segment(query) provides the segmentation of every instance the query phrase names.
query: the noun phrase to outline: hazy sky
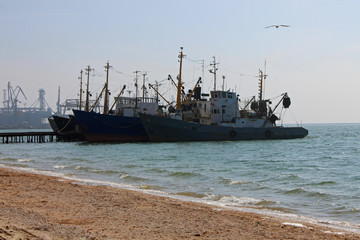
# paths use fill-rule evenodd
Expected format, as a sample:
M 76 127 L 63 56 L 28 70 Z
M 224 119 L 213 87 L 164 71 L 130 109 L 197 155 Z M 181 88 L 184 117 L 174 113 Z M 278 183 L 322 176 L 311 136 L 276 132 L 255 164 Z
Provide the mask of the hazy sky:
M 265 96 L 270 99 L 287 91 L 292 100 L 291 108 L 286 117 L 286 121 L 303 123 L 330 122 L 360 122 L 359 93 L 360 79 L 360 1 L 356 0 L 226 0 L 220 1 L 206 0 L 185 0 L 181 1 L 161 0 L 130 0 L 106 1 L 80 0 L 74 1 L 30 0 L 0 0 L 0 89 L 6 89 L 9 81 L 13 87 L 20 85 L 29 100 L 20 99 L 29 107 L 38 97 L 38 89 L 45 89 L 47 102 L 54 110 L 57 99 L 58 86 L 61 86 L 61 100 L 78 97 L 80 70 L 89 65 L 95 70 L 90 78 L 90 86 L 94 96 L 105 80 L 104 66 L 108 60 L 113 67 L 110 73 L 110 84 L 113 95 L 117 94 L 124 83 L 128 90 L 133 90 L 134 70 L 146 71 L 149 82 L 162 81 L 161 91 L 171 98 L 173 88 L 166 79 L 169 73 L 175 78 L 178 73 L 178 54 L 181 46 L 185 53 L 183 77 L 187 89 L 192 88 L 196 79 L 202 75 L 201 59 L 205 64 L 204 91 L 212 90 L 213 82 L 209 65 L 214 55 L 219 63 L 217 86 L 222 87 L 221 75 L 225 75 L 225 88 L 237 91 L 242 99 L 257 95 L 257 77 L 259 68 L 263 69 L 266 59 L 266 71 Z M 287 28 L 263 28 L 275 24 L 284 24 L 292 26 Z M 3 102 L 3 91 L 0 98 Z

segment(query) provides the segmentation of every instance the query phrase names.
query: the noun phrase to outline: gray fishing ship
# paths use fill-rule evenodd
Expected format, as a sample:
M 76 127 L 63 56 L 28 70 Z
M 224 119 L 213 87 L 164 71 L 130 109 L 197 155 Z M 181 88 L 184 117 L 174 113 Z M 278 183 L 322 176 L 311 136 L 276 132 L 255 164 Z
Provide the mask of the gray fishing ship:
M 281 94 L 281 98 L 273 110 L 271 107 L 272 102 L 268 99 L 263 99 L 263 87 L 264 74 L 260 70 L 259 79 L 259 96 L 257 101 L 254 96 L 244 107 L 240 108 L 238 95 L 234 92 L 221 90 L 216 90 L 215 79 L 214 80 L 214 91 L 210 92 L 210 100 L 196 102 L 186 101 L 181 101 L 181 67 L 183 55 L 182 49 L 179 56 L 180 60 L 180 71 L 178 81 L 178 93 L 176 110 L 167 116 L 162 116 L 139 114 L 143 125 L 151 141 L 157 142 L 194 141 L 220 141 L 251 140 L 286 139 L 303 138 L 308 135 L 308 130 L 300 126 L 292 127 L 277 126 L 277 122 L 281 119 L 274 112 L 280 106 L 285 109 L 290 107 L 291 101 L 287 93 Z M 186 113 L 188 109 L 193 113 L 192 118 L 185 119 Z M 204 108 L 209 107 L 210 114 L 201 114 L 206 112 Z M 212 72 L 216 74 L 216 66 Z M 194 97 L 191 93 L 188 98 Z M 214 66 L 216 65 L 214 60 Z

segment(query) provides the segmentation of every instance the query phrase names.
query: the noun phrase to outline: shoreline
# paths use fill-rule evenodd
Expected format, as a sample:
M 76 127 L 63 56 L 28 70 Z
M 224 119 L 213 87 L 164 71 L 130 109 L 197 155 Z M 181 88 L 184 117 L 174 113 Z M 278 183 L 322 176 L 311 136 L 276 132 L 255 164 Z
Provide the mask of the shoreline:
M 286 219 L 264 214 L 230 209 L 194 202 L 186 202 L 178 199 L 145 193 L 138 191 L 106 186 L 98 186 L 83 184 L 74 180 L 0 167 L 0 185 L 1 189 L 0 202 L 0 237 L 7 239 L 15 238 L 46 239 L 185 239 L 326 239 L 360 239 L 360 233 L 347 231 L 311 223 Z
M 57 173 L 52 171 L 40 170 L 18 166 L 8 166 L 4 164 L 0 164 L 0 168 L 33 174 L 43 175 L 57 178 L 72 182 L 76 184 L 95 186 L 102 186 L 125 190 L 134 191 L 143 194 L 174 199 L 180 201 L 207 205 L 212 208 L 223 208 L 228 210 L 252 213 L 269 216 L 281 219 L 285 221 L 292 221 L 313 224 L 330 228 L 336 229 L 339 231 L 345 231 L 360 234 L 360 224 L 340 220 L 320 219 L 310 216 L 302 216 L 285 209 L 280 210 L 271 208 L 256 206 L 248 206 L 239 204 L 231 205 L 233 204 L 222 203 L 211 200 L 203 200 L 203 199 L 186 195 L 166 192 L 159 190 L 148 188 L 136 187 L 130 184 L 119 183 L 85 178 L 75 177 L 71 174 L 67 175 L 63 173 Z

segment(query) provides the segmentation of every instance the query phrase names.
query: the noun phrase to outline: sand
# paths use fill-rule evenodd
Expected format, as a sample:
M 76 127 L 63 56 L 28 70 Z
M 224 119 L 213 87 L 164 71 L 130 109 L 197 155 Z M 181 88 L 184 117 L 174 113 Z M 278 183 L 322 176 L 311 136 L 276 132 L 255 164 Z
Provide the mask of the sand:
M 139 192 L 104 186 L 96 186 L 80 184 L 74 181 L 43 175 L 2 168 L 0 168 L 0 239 L 217 239 L 345 239 L 360 239 L 360 234 L 302 222 L 295 222 L 261 214 L 223 209 L 209 205 L 182 201 L 172 198 L 156 196 Z

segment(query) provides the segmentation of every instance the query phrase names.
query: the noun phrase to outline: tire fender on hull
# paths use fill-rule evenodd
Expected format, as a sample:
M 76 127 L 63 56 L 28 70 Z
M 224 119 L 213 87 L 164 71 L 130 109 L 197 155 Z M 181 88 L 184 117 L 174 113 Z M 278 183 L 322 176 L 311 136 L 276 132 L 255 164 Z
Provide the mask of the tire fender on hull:
M 273 134 L 270 130 L 266 130 L 265 132 L 265 136 L 266 138 L 270 138 L 274 135 Z
M 231 138 L 235 138 L 237 136 L 237 132 L 235 130 L 231 130 L 229 133 L 229 135 Z

